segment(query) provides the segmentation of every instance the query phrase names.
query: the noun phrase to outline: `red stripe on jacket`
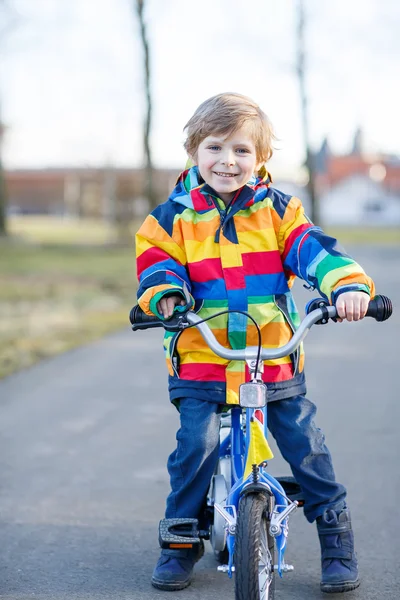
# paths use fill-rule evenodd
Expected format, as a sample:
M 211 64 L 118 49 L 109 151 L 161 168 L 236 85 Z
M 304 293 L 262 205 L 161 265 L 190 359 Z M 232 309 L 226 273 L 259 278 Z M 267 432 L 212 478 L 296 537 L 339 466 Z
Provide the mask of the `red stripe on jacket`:
M 298 227 L 293 230 L 286 240 L 285 245 L 284 251 L 282 257 L 282 263 L 286 258 L 287 256 L 290 251 L 292 246 L 298 237 L 302 233 L 306 230 L 310 228 L 310 224 L 308 223 L 304 223 Z
M 188 363 L 180 366 L 179 372 L 179 376 L 181 380 L 202 381 L 211 381 L 226 382 L 226 368 L 224 365 L 209 363 Z M 262 378 L 264 382 L 270 382 L 285 381 L 293 377 L 293 368 L 291 363 L 288 363 L 279 365 L 264 365 L 264 372 Z M 246 381 L 250 381 L 250 377 L 246 366 Z
M 221 279 L 225 277 L 227 289 L 244 289 L 245 285 L 245 281 L 243 275 L 252 275 L 275 274 L 282 271 L 282 263 L 279 251 L 275 250 L 266 252 L 251 252 L 242 254 L 243 267 L 227 267 L 222 271 L 221 258 L 211 258 L 188 264 L 189 271 L 191 280 L 198 283 L 208 282 L 211 279 Z
M 225 382 L 225 366 L 211 363 L 192 363 L 180 365 L 179 374 L 180 379 L 184 379 L 198 381 L 214 381 Z
M 242 260 L 246 275 L 254 275 L 275 274 L 282 271 L 282 263 L 280 254 L 278 250 L 272 251 L 242 253 Z
M 151 247 L 145 251 L 139 256 L 137 258 L 137 271 L 139 276 L 144 270 L 158 262 L 166 260 L 171 260 L 171 257 L 168 253 L 161 249 L 156 247 Z M 175 259 L 176 262 L 180 263 Z
M 228 290 L 246 289 L 246 284 L 244 276 L 243 267 L 227 267 L 223 269 L 224 277 L 227 291 Z
M 212 258 L 208 259 L 205 259 L 201 261 L 190 263 L 189 262 L 188 267 L 190 278 L 193 282 L 200 283 L 207 282 L 211 279 L 222 279 L 223 277 L 221 262 L 220 258 Z

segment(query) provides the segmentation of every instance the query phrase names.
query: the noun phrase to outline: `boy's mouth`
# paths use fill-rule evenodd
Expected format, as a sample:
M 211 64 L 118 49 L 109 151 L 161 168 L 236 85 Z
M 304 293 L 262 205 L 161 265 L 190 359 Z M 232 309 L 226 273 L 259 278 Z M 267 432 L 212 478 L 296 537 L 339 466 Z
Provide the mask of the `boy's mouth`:
M 237 174 L 228 173 L 220 172 L 214 172 L 215 175 L 228 178 L 232 178 L 236 176 Z

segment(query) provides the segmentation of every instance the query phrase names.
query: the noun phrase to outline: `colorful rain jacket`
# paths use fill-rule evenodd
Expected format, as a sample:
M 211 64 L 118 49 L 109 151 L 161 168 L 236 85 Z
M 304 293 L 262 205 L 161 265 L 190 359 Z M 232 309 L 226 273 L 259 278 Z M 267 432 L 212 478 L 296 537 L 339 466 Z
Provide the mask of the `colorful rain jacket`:
M 158 315 L 157 302 L 165 295 L 184 294 L 185 285 L 190 293 L 190 304 L 200 317 L 207 317 L 226 309 L 248 311 L 260 326 L 263 348 L 274 348 L 286 344 L 300 321 L 290 289 L 297 275 L 333 303 L 341 292 L 358 289 L 374 296 L 374 284 L 355 261 L 338 249 L 336 240 L 328 236 L 305 216 L 301 200 L 270 187 L 269 174 L 251 180 L 239 190 L 227 208 L 215 192 L 201 178 L 196 166 L 181 173 L 175 188 L 167 201 L 159 206 L 147 217 L 136 236 L 137 272 L 139 280 L 138 303 L 146 313 Z M 239 384 L 249 380 L 248 368 L 242 361 L 229 361 L 215 355 L 209 348 L 196 328 L 190 328 L 178 334 L 166 331 L 164 341 L 169 377 L 170 398 L 175 403 L 182 397 L 189 396 L 215 402 L 237 404 Z M 267 385 L 270 400 L 290 397 L 305 392 L 303 347 L 296 354 L 264 363 L 263 378 Z M 258 344 L 256 326 L 242 314 L 228 313 L 207 321 L 220 344 L 235 349 Z

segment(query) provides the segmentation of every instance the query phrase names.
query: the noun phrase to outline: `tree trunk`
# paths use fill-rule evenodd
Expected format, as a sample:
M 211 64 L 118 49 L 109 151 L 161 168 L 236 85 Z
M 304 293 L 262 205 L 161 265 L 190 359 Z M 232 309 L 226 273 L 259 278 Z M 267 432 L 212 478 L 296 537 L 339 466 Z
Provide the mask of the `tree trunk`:
M 154 187 L 154 173 L 151 150 L 150 138 L 152 119 L 152 104 L 150 80 L 150 55 L 149 46 L 144 18 L 144 0 L 136 0 L 137 12 L 139 20 L 141 41 L 142 41 L 144 64 L 144 74 L 146 109 L 146 115 L 144 123 L 143 142 L 145 162 L 144 195 L 147 199 L 151 208 L 155 207 L 157 203 Z
M 306 158 L 305 164 L 308 172 L 308 180 L 307 187 L 310 200 L 311 213 L 310 218 L 316 225 L 320 225 L 319 199 L 316 191 L 315 180 L 315 173 L 314 156 L 310 146 L 309 135 L 308 102 L 306 91 L 305 76 L 305 59 L 304 26 L 305 22 L 304 11 L 304 5 L 303 0 L 299 0 L 298 13 L 298 21 L 297 36 L 298 42 L 297 65 L 297 70 L 300 92 L 301 107 L 303 135 Z
M 3 166 L 2 159 L 2 148 L 3 126 L 1 120 L 1 112 L 0 115 L 0 236 L 5 236 L 7 233 L 7 224 L 6 226 L 7 219 L 7 197 L 5 179 Z

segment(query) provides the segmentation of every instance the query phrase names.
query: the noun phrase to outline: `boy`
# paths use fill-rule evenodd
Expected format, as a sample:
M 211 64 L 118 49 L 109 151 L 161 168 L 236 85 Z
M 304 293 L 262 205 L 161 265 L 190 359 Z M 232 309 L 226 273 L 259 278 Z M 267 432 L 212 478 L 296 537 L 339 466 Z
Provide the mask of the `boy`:
M 185 147 L 194 166 L 182 173 L 169 199 L 150 214 L 137 233 L 137 270 L 139 279 L 138 302 L 145 312 L 166 320 L 176 311 L 194 310 L 204 317 L 225 309 L 249 311 L 261 327 L 263 347 L 278 347 L 288 342 L 299 319 L 290 290 L 295 276 L 300 277 L 336 305 L 340 319 L 359 320 L 365 316 L 370 298 L 374 296 L 374 284 L 359 265 L 337 248 L 335 240 L 327 236 L 306 217 L 299 199 L 286 195 L 270 186 L 271 179 L 264 166 L 272 154 L 273 133 L 268 118 L 253 100 L 238 94 L 226 93 L 212 97 L 199 106 L 185 128 L 187 135 Z M 316 521 L 321 547 L 322 580 L 321 589 L 326 592 L 342 592 L 354 589 L 360 585 L 345 487 L 336 482 L 330 454 L 324 443 L 324 436 L 314 423 L 315 406 L 305 396 L 304 357 L 301 349 L 293 355 L 265 363 L 263 377 L 268 389 L 268 426 L 304 494 L 304 513 L 309 522 Z M 167 461 L 172 489 L 167 499 L 165 518 L 199 518 L 218 457 L 220 420 L 223 407 L 238 403 L 238 386 L 246 380 L 245 366 L 240 362 L 221 359 L 213 354 L 194 327 L 178 335 L 166 332 L 165 339 L 170 399 L 179 409 L 181 426 L 177 434 L 177 447 Z M 202 553 L 179 549 L 162 551 L 152 577 L 152 584 L 159 589 L 178 590 L 190 584 L 193 568 Z M 208 322 L 220 344 L 234 348 L 257 344 L 257 330 L 241 315 L 232 313 Z

